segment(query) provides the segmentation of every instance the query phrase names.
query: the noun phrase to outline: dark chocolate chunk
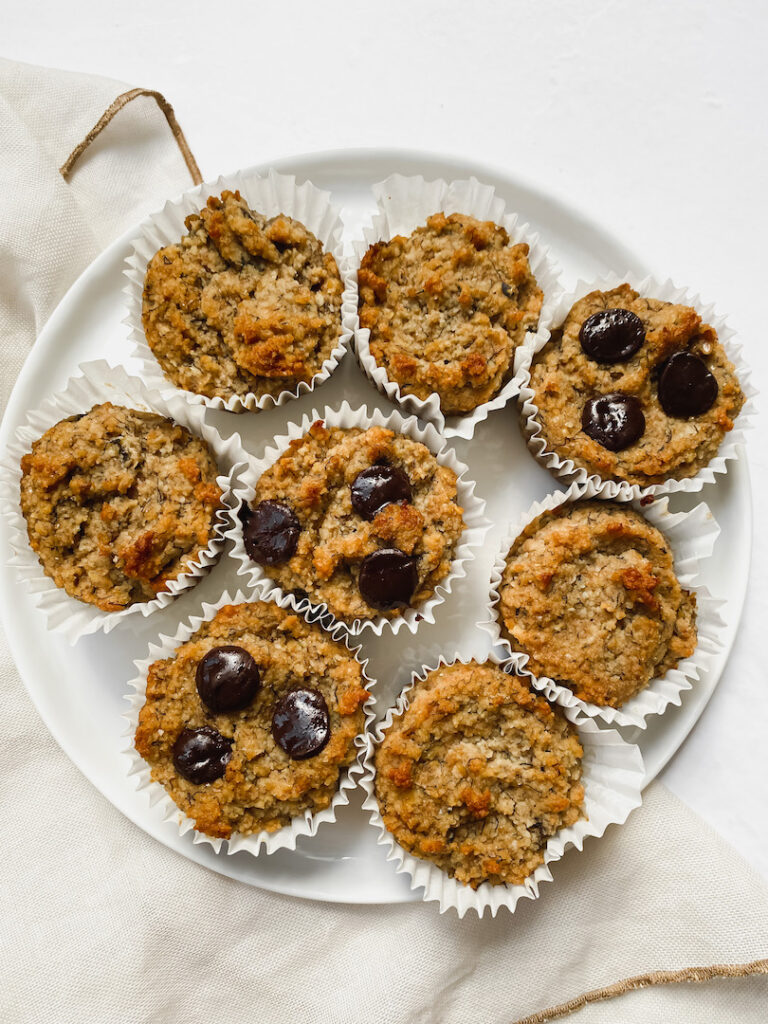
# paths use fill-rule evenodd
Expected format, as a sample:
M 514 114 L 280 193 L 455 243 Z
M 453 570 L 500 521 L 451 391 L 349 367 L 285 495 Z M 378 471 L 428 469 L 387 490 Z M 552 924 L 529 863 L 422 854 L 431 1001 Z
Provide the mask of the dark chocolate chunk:
M 330 735 L 330 717 L 325 699 L 319 691 L 307 688 L 297 688 L 286 693 L 275 705 L 272 722 L 272 734 L 276 742 L 292 759 L 301 760 L 317 755 L 328 742 Z
M 658 384 L 658 397 L 664 411 L 669 417 L 684 418 L 701 415 L 710 409 L 716 400 L 719 391 L 717 380 L 700 358 L 688 352 L 678 352 L 671 356 L 662 366 Z
M 263 565 L 275 565 L 289 560 L 295 553 L 301 529 L 299 521 L 291 508 L 284 503 L 272 500 L 266 500 L 259 503 L 241 516 L 245 549 L 252 560 Z
M 232 741 L 224 737 L 215 729 L 208 725 L 197 729 L 183 728 L 173 746 L 173 762 L 176 769 L 184 778 L 196 785 L 209 783 L 223 776 L 232 753 Z
M 259 669 L 250 653 L 238 646 L 228 645 L 213 648 L 207 652 L 198 664 L 196 672 L 196 685 L 199 696 L 205 705 L 216 713 L 242 710 L 252 702 L 261 685 Z
M 628 448 L 641 437 L 645 429 L 645 419 L 640 401 L 636 397 L 620 393 L 614 393 L 594 398 L 587 402 L 582 412 L 582 429 L 594 440 L 609 450 L 615 452 Z
M 641 320 L 636 314 L 626 309 L 612 308 L 595 313 L 586 319 L 581 327 L 579 335 L 582 349 L 589 358 L 602 363 L 612 363 L 626 361 L 639 350 L 645 339 L 645 329 Z
M 418 584 L 417 560 L 396 548 L 382 548 L 367 556 L 361 564 L 358 582 L 359 591 L 366 602 L 373 607 L 383 611 L 408 605 Z
M 363 518 L 369 521 L 373 520 L 378 512 L 388 504 L 400 502 L 410 502 L 412 498 L 411 484 L 406 473 L 400 468 L 386 464 L 376 464 L 362 471 L 356 476 L 351 486 L 351 501 L 354 511 Z

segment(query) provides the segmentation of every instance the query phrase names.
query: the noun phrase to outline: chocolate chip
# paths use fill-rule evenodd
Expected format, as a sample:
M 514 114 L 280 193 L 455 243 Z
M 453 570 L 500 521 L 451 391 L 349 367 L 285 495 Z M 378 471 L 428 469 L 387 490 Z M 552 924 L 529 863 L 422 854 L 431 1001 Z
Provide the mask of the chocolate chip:
M 506 282 L 502 282 L 501 287 L 503 293 L 506 298 L 512 298 L 514 293 L 512 289 Z
M 296 550 L 301 529 L 299 521 L 291 508 L 284 503 L 272 500 L 265 500 L 250 509 L 244 517 L 241 510 L 244 545 L 249 557 L 259 564 L 272 565 L 281 563 L 290 559 Z
M 639 350 L 645 339 L 645 330 L 642 320 L 634 313 L 625 309 L 613 308 L 600 311 L 592 315 L 582 324 L 579 336 L 582 349 L 589 358 L 602 363 L 612 363 L 626 361 Z
M 250 507 L 247 503 L 243 502 L 237 512 L 237 516 L 243 528 L 247 523 L 252 515 Z
M 212 782 L 223 775 L 232 753 L 232 741 L 224 737 L 215 729 L 209 726 L 196 729 L 184 728 L 175 741 L 172 752 L 174 765 L 179 774 L 194 784 L 200 785 Z
M 227 645 L 210 649 L 199 662 L 196 671 L 196 687 L 201 700 L 211 710 L 216 713 L 242 710 L 252 702 L 261 685 L 259 669 L 250 653 L 239 646 Z
M 619 393 L 613 393 L 594 398 L 587 402 L 582 412 L 582 429 L 594 440 L 609 450 L 615 452 L 625 449 L 635 443 L 645 431 L 645 419 L 640 401 L 636 397 Z
M 417 560 L 396 548 L 382 548 L 367 556 L 361 564 L 358 582 L 359 590 L 364 600 L 371 606 L 382 611 L 408 605 L 418 584 Z
M 662 366 L 658 384 L 658 397 L 664 411 L 669 417 L 684 418 L 701 415 L 711 408 L 718 396 L 718 382 L 701 358 L 687 352 L 678 352 L 671 356 Z
M 386 464 L 376 464 L 360 472 L 355 478 L 351 486 L 351 501 L 354 511 L 363 518 L 369 521 L 373 520 L 378 512 L 388 504 L 400 502 L 410 502 L 412 498 L 412 489 L 408 476 L 402 469 Z
M 276 743 L 293 759 L 302 760 L 317 755 L 324 747 L 330 738 L 330 717 L 325 699 L 319 691 L 307 688 L 297 688 L 286 693 L 275 705 L 272 722 L 272 734 Z

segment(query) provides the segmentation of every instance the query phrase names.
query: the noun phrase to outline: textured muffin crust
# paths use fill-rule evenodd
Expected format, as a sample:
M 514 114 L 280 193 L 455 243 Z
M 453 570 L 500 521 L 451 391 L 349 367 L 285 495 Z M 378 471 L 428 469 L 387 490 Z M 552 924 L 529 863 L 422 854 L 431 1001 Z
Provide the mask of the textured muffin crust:
M 536 330 L 543 297 L 529 266 L 527 244 L 511 245 L 506 230 L 490 221 L 482 222 L 465 215 L 436 213 L 408 237 L 396 236 L 390 241 L 375 243 L 365 254 L 358 274 L 361 328 L 370 328 L 370 350 L 377 363 L 404 392 L 424 399 L 437 392 L 444 415 L 467 413 L 491 398 L 512 375 L 514 352 L 529 330 Z
M 169 658 L 150 665 L 145 704 L 141 710 L 134 744 L 139 754 L 150 764 L 152 778 L 163 786 L 180 809 L 195 820 L 195 829 L 214 837 L 277 831 L 306 810 L 316 812 L 330 805 L 343 772 L 357 757 L 353 739 L 364 731 L 363 705 L 369 695 L 363 685 L 361 667 L 344 645 L 333 640 L 320 627 L 308 625 L 302 618 L 271 603 L 257 602 L 224 606 Z M 224 645 L 236 645 L 248 651 L 260 669 L 262 687 L 250 706 L 239 712 L 213 713 L 199 699 L 195 679 L 198 662 L 210 649 Z M 274 740 L 271 730 L 273 709 L 279 698 L 296 686 L 310 687 L 323 693 L 330 714 L 331 736 L 320 753 L 305 760 L 292 760 Z M 211 726 L 233 742 L 232 755 L 222 778 L 197 786 L 180 775 L 174 766 L 172 748 L 182 729 Z
M 317 374 L 339 340 L 341 329 L 341 299 L 343 287 L 335 259 L 303 224 L 283 214 L 269 219 L 250 209 L 238 192 L 224 191 L 221 198 L 211 197 L 204 208 L 184 220 L 188 231 L 181 241 L 158 251 L 148 265 L 143 294 L 143 324 L 147 341 L 167 377 L 178 387 L 210 397 L 227 398 L 249 394 L 276 396 Z
M 695 595 L 682 589 L 675 574 L 673 554 L 664 535 L 630 507 L 613 503 L 589 501 L 568 504 L 538 517 L 524 529 L 510 548 L 500 587 L 500 614 L 503 635 L 515 650 L 529 655 L 528 667 L 534 674 L 547 676 L 570 688 L 577 697 L 594 704 L 618 707 L 694 652 L 697 640 Z
M 29 541 L 47 575 L 71 596 L 110 612 L 153 598 L 178 577 L 209 543 L 223 494 L 216 483 L 217 468 L 208 444 L 168 418 L 105 403 L 82 415 L 63 420 L 50 428 L 21 460 L 21 508 L 27 523 Z
M 384 824 L 402 847 L 415 856 L 432 861 L 452 877 L 476 889 L 482 882 L 520 884 L 543 862 L 548 839 L 583 816 L 582 751 L 577 730 L 558 708 L 532 692 L 528 683 L 491 664 L 474 662 L 437 668 L 409 692 L 410 707 L 389 727 L 376 753 L 376 794 Z
M 535 358 L 531 370 L 531 382 L 546 448 L 589 472 L 643 486 L 693 476 L 713 459 L 725 434 L 730 431 L 745 400 L 734 370 L 713 328 L 704 323 L 693 308 L 641 296 L 625 283 L 610 292 L 594 291 L 575 303 L 560 329 L 554 332 L 551 340 Z M 684 351 L 699 357 L 718 381 L 718 397 L 708 412 L 686 419 L 666 415 L 657 397 L 658 368 L 674 353 Z M 635 443 L 622 451 L 612 452 L 582 431 L 581 416 L 586 402 L 597 395 L 619 392 L 639 398 L 645 418 L 645 431 Z M 645 342 L 628 361 L 604 365 L 586 357 L 578 337 L 583 323 L 596 312 L 613 308 L 630 310 L 640 318 L 646 331 Z
M 326 604 L 335 617 L 346 620 L 398 616 L 401 608 L 383 612 L 369 605 L 360 594 L 357 583 L 362 560 L 377 549 L 395 547 L 417 559 L 418 585 L 410 603 L 414 608 L 433 596 L 435 586 L 448 575 L 458 539 L 464 527 L 461 507 L 456 503 L 457 477 L 449 467 L 441 466 L 425 445 L 381 427 L 345 429 L 324 427 L 323 421 L 316 421 L 304 436 L 292 442 L 287 450 L 259 479 L 252 504 L 272 498 L 288 504 L 299 519 L 301 530 L 295 555 L 286 563 L 267 567 L 266 572 L 286 591 L 299 590 L 313 602 Z M 350 486 L 360 472 L 380 462 L 404 470 L 412 486 L 412 502 L 385 505 L 372 521 L 365 521 L 352 507 Z

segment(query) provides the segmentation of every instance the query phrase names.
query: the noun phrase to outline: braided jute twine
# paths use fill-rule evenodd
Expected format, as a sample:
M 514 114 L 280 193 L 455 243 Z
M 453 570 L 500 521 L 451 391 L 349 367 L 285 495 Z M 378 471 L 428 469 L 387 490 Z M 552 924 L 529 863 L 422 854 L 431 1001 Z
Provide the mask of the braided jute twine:
M 116 114 L 137 97 L 150 97 L 155 100 L 166 119 L 195 185 L 201 184 L 203 179 L 197 163 L 193 155 L 171 105 L 159 91 L 140 88 L 134 88 L 119 95 L 105 111 L 93 127 L 73 150 L 59 169 L 63 177 L 67 180 L 76 163 L 89 146 L 112 120 Z
M 608 1000 L 642 988 L 683 983 L 700 983 L 722 978 L 735 978 L 768 974 L 768 958 L 741 964 L 728 964 L 694 967 L 673 971 L 654 971 L 624 979 L 609 986 L 594 989 L 558 1005 L 518 1020 L 513 1024 L 543 1024 L 572 1014 L 589 1004 Z M 201 184 L 203 180 L 201 173 L 171 106 L 162 94 L 154 90 L 135 88 L 119 95 L 102 115 L 93 127 L 69 155 L 60 168 L 63 178 L 68 179 L 78 160 L 119 111 L 136 98 L 149 96 L 155 100 L 165 117 L 195 185 Z
M 759 975 L 768 975 L 768 959 L 761 959 L 742 964 L 728 964 L 694 967 L 673 971 L 654 971 L 624 979 L 611 985 L 591 990 L 568 1001 L 518 1020 L 513 1024 L 543 1024 L 569 1015 L 576 1012 L 589 1004 L 609 1000 L 646 987 L 685 983 L 700 983 L 722 978 L 738 978 Z

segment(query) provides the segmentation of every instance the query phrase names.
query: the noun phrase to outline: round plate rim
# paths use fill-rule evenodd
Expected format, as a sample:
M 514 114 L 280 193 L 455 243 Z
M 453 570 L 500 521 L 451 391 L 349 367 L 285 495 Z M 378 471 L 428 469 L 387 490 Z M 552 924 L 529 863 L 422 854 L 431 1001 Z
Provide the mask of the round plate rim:
M 265 173 L 269 168 L 310 178 L 310 169 L 341 162 L 352 164 L 389 162 L 393 168 L 406 165 L 443 165 L 452 177 L 473 175 L 482 180 L 505 182 L 513 188 L 526 191 L 594 235 L 602 238 L 618 252 L 626 253 L 626 267 L 639 262 L 637 254 L 629 251 L 621 240 L 559 196 L 544 192 L 523 175 L 509 172 L 489 162 L 477 161 L 457 155 L 417 149 L 361 147 L 322 150 L 278 157 L 248 168 L 248 172 Z M 26 359 L 14 385 L 0 424 L 0 448 L 4 451 L 21 394 L 44 358 L 46 336 L 56 332 L 59 320 L 65 318 L 83 290 L 104 265 L 136 235 L 138 225 L 134 224 L 106 247 L 83 271 L 66 292 L 48 319 Z M 748 559 L 740 574 L 738 592 L 732 600 L 733 620 L 720 655 L 716 678 L 699 701 L 696 713 L 676 743 L 670 745 L 664 756 L 647 766 L 645 786 L 657 775 L 680 748 L 700 717 L 719 682 L 739 630 L 749 577 Z M 19 638 L 8 627 L 9 616 L 4 594 L 0 591 L 0 618 L 13 658 L 28 694 L 50 734 L 65 754 L 99 792 L 114 805 L 114 801 L 82 765 L 77 751 L 42 708 L 24 669 L 25 661 Z M 742 452 L 740 459 L 729 467 L 729 473 L 738 475 L 747 500 L 747 545 L 751 553 L 753 524 L 750 475 L 746 453 Z M 383 900 L 358 898 L 353 901 L 344 901 L 329 895 L 307 893 L 289 885 L 280 885 L 270 890 L 286 895 L 325 902 L 353 902 L 357 905 L 383 904 Z M 163 836 L 150 832 L 140 818 L 122 807 L 117 808 L 142 830 L 167 846 Z M 227 877 L 237 877 L 219 868 L 216 862 L 201 865 Z M 419 900 L 419 893 L 410 890 L 400 902 Z M 259 886 L 259 882 L 238 878 L 247 885 Z M 196 863 L 202 863 L 182 851 L 174 850 Z M 5 564 L 2 571 L 11 571 Z

